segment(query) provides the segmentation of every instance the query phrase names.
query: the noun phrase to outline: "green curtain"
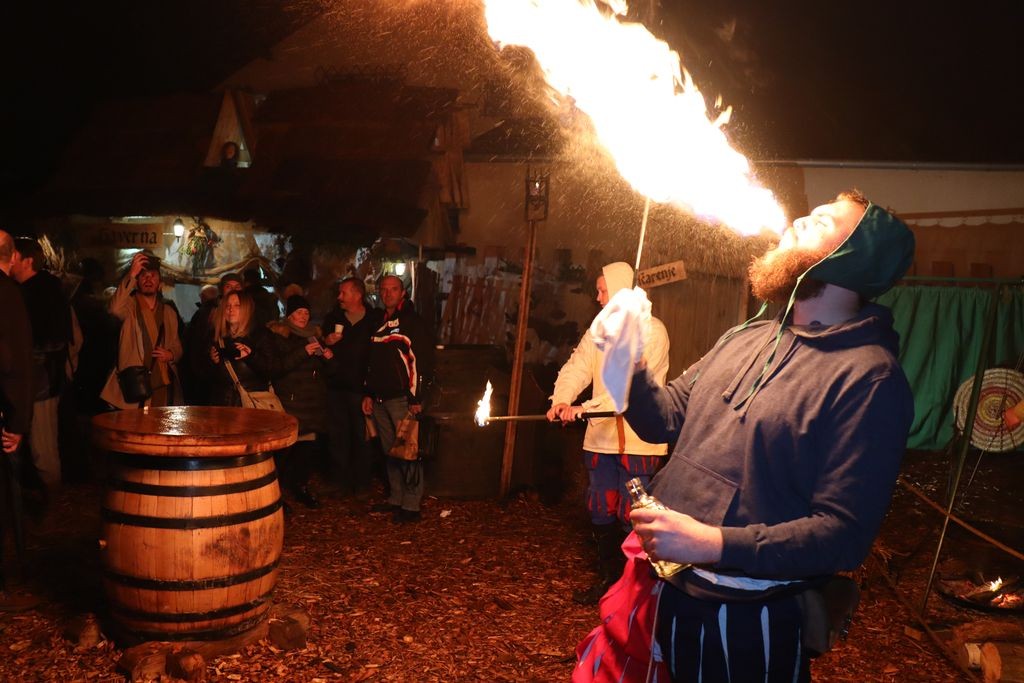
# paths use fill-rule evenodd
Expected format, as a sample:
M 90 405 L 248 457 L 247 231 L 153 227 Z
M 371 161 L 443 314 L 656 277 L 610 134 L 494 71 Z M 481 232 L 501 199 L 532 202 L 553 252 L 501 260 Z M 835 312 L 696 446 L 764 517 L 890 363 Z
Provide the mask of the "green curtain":
M 892 309 L 900 339 L 899 359 L 907 375 L 914 394 L 915 416 L 907 448 L 929 450 L 939 450 L 945 447 L 953 436 L 954 418 L 953 404 L 956 391 L 963 382 L 974 376 L 977 370 L 987 312 L 995 289 L 942 286 L 903 286 L 894 288 L 876 300 Z M 1004 288 L 998 307 L 994 343 L 988 367 L 1015 367 L 1024 349 L 1024 290 L 1016 286 Z

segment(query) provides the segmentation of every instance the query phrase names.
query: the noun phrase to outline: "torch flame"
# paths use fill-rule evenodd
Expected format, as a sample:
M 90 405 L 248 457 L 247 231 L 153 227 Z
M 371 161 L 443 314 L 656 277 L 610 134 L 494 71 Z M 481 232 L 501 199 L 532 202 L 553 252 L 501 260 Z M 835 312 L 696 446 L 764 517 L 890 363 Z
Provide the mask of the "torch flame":
M 729 121 L 730 108 L 711 121 L 703 97 L 681 65 L 678 54 L 639 23 L 626 23 L 614 16 L 604 16 L 591 0 L 484 0 L 489 36 L 500 45 L 524 45 L 534 52 L 549 84 L 588 115 L 600 141 L 614 159 L 620 174 L 640 193 L 656 202 L 670 203 L 695 214 L 722 222 L 742 234 L 755 234 L 766 228 L 780 233 L 787 225 L 785 214 L 769 190 L 755 184 L 748 160 L 730 145 L 721 127 Z M 611 5 L 615 14 L 625 15 L 627 0 L 615 0 Z
M 478 403 L 478 407 L 475 416 L 476 423 L 481 427 L 486 425 L 490 417 L 490 401 L 492 393 L 492 386 L 489 380 L 482 398 Z
M 988 587 L 989 591 L 994 592 L 998 591 L 1003 585 L 1003 581 L 1001 577 L 999 577 L 995 580 L 990 582 Z

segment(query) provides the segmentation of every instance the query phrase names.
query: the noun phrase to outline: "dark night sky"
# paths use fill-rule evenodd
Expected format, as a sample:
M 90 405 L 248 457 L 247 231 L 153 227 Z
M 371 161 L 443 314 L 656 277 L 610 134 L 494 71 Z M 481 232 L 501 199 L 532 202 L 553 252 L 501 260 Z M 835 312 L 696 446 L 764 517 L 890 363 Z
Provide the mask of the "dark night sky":
M 266 55 L 271 46 L 317 14 L 318 0 L 290 3 L 286 0 L 99 0 L 95 2 L 67 2 L 46 0 L 36 3 L 7 3 L 0 13 L 0 68 L 4 90 L 0 119 L 0 201 L 15 202 L 44 180 L 67 143 L 88 117 L 95 103 L 110 99 L 187 91 L 208 91 L 229 74 L 255 57 Z
M 1024 10 L 1020 2 L 925 3 L 912 0 L 785 2 L 726 0 L 662 0 L 662 12 L 671 44 L 679 48 L 698 81 L 718 90 L 736 106 L 737 137 L 750 156 L 765 158 L 812 158 L 965 163 L 1024 163 L 1024 138 L 1019 127 L 1024 120 Z
M 708 97 L 721 93 L 736 109 L 730 132 L 751 158 L 805 158 L 999 164 L 1024 164 L 1024 115 L 1023 2 L 952 3 L 959 11 L 939 9 L 939 4 L 902 0 L 874 1 L 661 0 L 659 32 L 670 40 Z M 0 19 L 0 64 L 5 92 L 0 110 L 0 202 L 13 203 L 45 178 L 66 143 L 97 101 L 117 97 L 208 88 L 314 16 L 329 0 L 220 0 L 45 2 L 7 3 Z

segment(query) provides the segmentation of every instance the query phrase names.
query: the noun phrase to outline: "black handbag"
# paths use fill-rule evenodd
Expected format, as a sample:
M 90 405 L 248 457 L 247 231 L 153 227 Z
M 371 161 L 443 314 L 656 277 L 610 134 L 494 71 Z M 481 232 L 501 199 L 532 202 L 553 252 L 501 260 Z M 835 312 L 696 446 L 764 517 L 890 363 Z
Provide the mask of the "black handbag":
M 812 658 L 819 656 L 829 651 L 838 639 L 846 639 L 854 613 L 859 605 L 860 592 L 858 584 L 851 578 L 840 575 L 830 577 L 820 585 L 809 588 L 796 595 L 802 614 L 802 622 L 801 635 L 802 645 Z
M 418 447 L 420 460 L 432 460 L 436 454 L 437 444 L 439 433 L 439 426 L 436 420 L 432 417 L 421 413 L 419 417 L 419 440 Z
M 125 403 L 138 403 L 141 408 L 142 403 L 152 397 L 153 393 L 151 374 L 154 361 L 152 355 L 153 345 L 151 341 L 145 324 L 142 319 L 141 306 L 136 296 L 135 303 L 138 323 L 143 341 L 144 362 L 149 364 L 124 367 L 118 370 L 117 375 L 118 381 Z M 158 306 L 156 310 L 156 315 L 158 330 L 156 345 L 159 346 L 164 334 L 162 309 Z
M 149 368 L 140 365 L 126 367 L 118 371 L 117 376 L 120 388 L 126 403 L 140 403 L 152 397 L 152 386 Z

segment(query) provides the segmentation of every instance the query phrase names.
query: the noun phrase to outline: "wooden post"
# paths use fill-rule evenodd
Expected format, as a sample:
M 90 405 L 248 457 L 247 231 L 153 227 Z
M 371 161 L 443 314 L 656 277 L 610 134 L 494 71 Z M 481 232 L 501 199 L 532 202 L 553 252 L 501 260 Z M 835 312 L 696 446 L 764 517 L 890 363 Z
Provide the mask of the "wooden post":
M 549 191 L 549 176 L 545 174 L 532 174 L 528 166 L 525 182 L 525 218 L 528 224 L 528 237 L 524 256 L 519 301 L 519 308 L 510 385 L 508 415 L 518 415 L 522 375 L 523 358 L 528 324 L 532 268 L 536 245 L 536 223 L 547 218 Z M 506 425 L 500 484 L 500 494 L 502 498 L 509 494 L 516 439 L 517 425 L 515 421 L 509 421 Z
M 518 414 L 522 378 L 523 360 L 528 324 L 532 267 L 536 240 L 536 220 L 530 220 L 527 247 L 524 255 L 523 268 L 520 290 L 518 320 L 511 375 L 508 414 L 513 415 Z M 516 440 L 517 422 L 509 421 L 506 425 L 500 484 L 500 496 L 504 497 L 509 493 Z

